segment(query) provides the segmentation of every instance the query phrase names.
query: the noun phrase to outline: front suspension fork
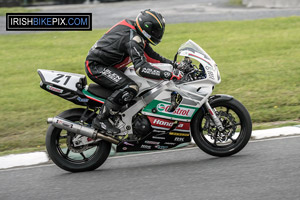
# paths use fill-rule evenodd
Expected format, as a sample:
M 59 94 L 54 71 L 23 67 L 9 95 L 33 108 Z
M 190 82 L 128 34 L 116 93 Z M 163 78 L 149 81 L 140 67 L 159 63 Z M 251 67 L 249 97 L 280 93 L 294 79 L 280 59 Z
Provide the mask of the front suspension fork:
M 212 108 L 208 102 L 209 101 L 206 101 L 205 106 L 208 111 L 208 112 L 210 115 L 216 126 L 219 131 L 223 131 L 224 129 L 224 128 L 221 121 L 220 120 L 217 116 L 214 109 Z

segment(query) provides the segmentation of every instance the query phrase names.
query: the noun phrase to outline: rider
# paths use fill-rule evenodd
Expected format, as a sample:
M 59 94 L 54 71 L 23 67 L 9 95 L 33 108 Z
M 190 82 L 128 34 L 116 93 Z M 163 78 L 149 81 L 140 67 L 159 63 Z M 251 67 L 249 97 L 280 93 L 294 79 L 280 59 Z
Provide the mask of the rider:
M 148 62 L 155 63 L 164 63 L 175 64 L 171 61 L 161 56 L 150 47 L 150 44 L 155 45 L 159 44 L 163 36 L 165 28 L 165 21 L 160 13 L 148 9 L 140 12 L 135 21 L 126 19 L 118 23 L 108 30 L 91 48 L 86 59 L 85 66 L 86 72 L 89 78 L 98 84 L 114 91 L 111 96 L 108 97 L 97 116 L 93 121 L 92 125 L 95 129 L 102 130 L 111 135 L 115 135 L 121 131 L 110 123 L 108 119 L 110 115 L 114 115 L 125 105 L 129 102 L 137 95 L 139 88 L 137 84 L 123 73 L 130 62 L 133 62 L 134 68 L 138 75 L 146 78 L 170 80 L 175 79 L 180 80 L 182 75 L 175 72 L 164 71 L 149 64 Z

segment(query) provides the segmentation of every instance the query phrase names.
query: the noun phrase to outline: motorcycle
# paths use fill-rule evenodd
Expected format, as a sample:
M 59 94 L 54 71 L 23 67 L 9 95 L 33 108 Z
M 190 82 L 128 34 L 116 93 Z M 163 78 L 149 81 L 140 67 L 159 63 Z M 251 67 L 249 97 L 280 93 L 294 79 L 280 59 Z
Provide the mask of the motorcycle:
M 93 129 L 91 125 L 93 119 L 105 101 L 113 92 L 96 84 L 87 84 L 86 76 L 79 74 L 41 69 L 37 70 L 41 79 L 40 86 L 44 90 L 86 108 L 75 108 L 67 110 L 52 118 L 48 118 L 49 125 L 46 136 L 46 146 L 49 156 L 56 165 L 65 170 L 72 172 L 90 171 L 100 167 L 109 156 L 112 144 L 116 144 L 116 152 L 128 152 L 158 150 L 170 149 L 189 142 L 193 139 L 197 146 L 205 152 L 213 156 L 222 157 L 229 156 L 237 153 L 245 147 L 251 137 L 252 127 L 251 119 L 247 110 L 239 101 L 228 95 L 211 95 L 215 85 L 221 82 L 219 70 L 215 62 L 201 47 L 191 40 L 181 45 L 173 60 L 176 61 L 178 56 L 184 57 L 176 70 L 180 70 L 184 75 L 180 81 L 171 81 L 147 79 L 139 76 L 135 73 L 133 66 L 128 67 L 124 73 L 139 85 L 139 93 L 133 101 L 123 107 L 120 112 L 109 119 L 115 126 L 121 130 L 120 134 L 113 136 Z M 160 69 L 174 71 L 173 66 L 169 64 L 155 63 Z

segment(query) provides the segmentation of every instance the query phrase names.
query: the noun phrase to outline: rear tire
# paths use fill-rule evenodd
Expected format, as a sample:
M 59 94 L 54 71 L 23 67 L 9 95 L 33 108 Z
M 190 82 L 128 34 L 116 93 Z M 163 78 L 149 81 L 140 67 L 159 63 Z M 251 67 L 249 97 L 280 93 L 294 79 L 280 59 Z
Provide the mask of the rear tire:
M 198 111 L 194 117 L 192 122 L 191 127 L 192 136 L 194 140 L 198 147 L 208 154 L 215 156 L 221 157 L 230 156 L 239 152 L 245 147 L 249 140 L 251 136 L 252 128 L 252 124 L 250 116 L 246 108 L 238 101 L 232 98 L 231 100 L 225 99 L 215 100 L 210 103 L 211 107 L 215 109 L 217 114 L 221 120 L 224 127 L 228 127 L 224 131 L 220 132 L 218 131 L 206 110 L 204 108 Z
M 102 140 L 95 144 L 89 150 L 83 151 L 79 153 L 75 153 L 70 150 L 70 146 L 66 145 L 67 138 L 72 136 L 72 134 L 64 130 L 57 128 L 52 125 L 51 124 L 48 128 L 46 136 L 46 146 L 49 156 L 56 165 L 61 168 L 67 171 L 73 172 L 77 172 L 90 171 L 95 169 L 102 165 L 105 161 L 109 155 L 111 148 L 111 143 Z M 81 116 L 85 109 L 70 109 L 58 115 L 59 117 L 70 120 L 74 122 L 79 121 Z

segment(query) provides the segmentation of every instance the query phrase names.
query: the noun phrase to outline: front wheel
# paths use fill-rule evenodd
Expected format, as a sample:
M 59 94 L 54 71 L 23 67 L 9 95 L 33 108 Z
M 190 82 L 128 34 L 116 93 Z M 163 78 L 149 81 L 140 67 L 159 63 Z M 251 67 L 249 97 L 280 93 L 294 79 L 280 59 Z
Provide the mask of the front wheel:
M 219 131 L 215 125 L 208 112 L 204 108 L 197 113 L 194 117 L 191 125 L 192 127 L 191 129 L 193 138 L 198 147 L 208 154 L 215 156 L 223 157 L 232 155 L 238 152 L 244 148 L 248 142 L 251 136 L 252 128 L 252 124 L 250 116 L 246 108 L 238 101 L 232 98 L 230 99 L 224 99 L 220 98 L 210 102 L 211 107 L 214 109 L 216 114 L 219 118 L 222 124 L 225 129 L 223 131 Z
M 111 143 L 102 140 L 97 141 L 93 141 L 92 139 L 63 130 L 50 125 L 47 131 L 46 138 L 46 146 L 49 156 L 56 165 L 63 169 L 71 172 L 75 172 L 90 171 L 95 169 L 102 165 L 105 161 L 109 155 L 111 148 Z M 70 109 L 60 114 L 59 117 L 75 122 L 79 122 L 80 118 L 84 111 L 84 109 Z M 84 141 L 86 145 L 76 145 L 76 143 L 81 142 Z

